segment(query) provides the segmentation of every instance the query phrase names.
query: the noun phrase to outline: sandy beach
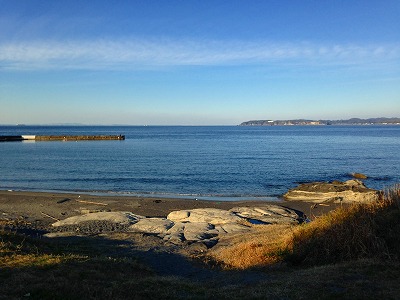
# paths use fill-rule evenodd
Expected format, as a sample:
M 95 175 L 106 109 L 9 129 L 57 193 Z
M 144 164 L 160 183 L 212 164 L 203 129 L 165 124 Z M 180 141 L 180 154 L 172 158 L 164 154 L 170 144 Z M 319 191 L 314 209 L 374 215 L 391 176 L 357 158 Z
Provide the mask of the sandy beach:
M 130 250 L 117 255 L 139 257 L 160 274 L 189 277 L 193 276 L 198 277 L 200 273 L 205 271 L 203 267 L 193 265 L 189 261 L 194 257 L 203 256 L 212 249 L 216 251 L 227 246 L 232 245 L 258 234 L 256 229 L 252 234 L 246 232 L 235 234 L 229 234 L 219 237 L 218 247 L 211 246 L 204 242 L 195 243 L 188 241 L 180 243 L 168 242 L 152 234 L 140 233 L 128 233 L 121 227 L 100 221 L 94 221 L 78 227 L 65 226 L 61 228 L 54 228 L 52 224 L 75 216 L 94 215 L 98 212 L 129 212 L 135 215 L 153 218 L 164 218 L 173 211 L 198 209 L 202 208 L 211 209 L 228 210 L 234 207 L 264 207 L 271 204 L 275 206 L 292 209 L 301 219 L 305 216 L 312 219 L 337 207 L 338 204 L 317 205 L 313 203 L 301 201 L 209 201 L 190 199 L 177 199 L 113 196 L 102 196 L 83 194 L 54 193 L 22 191 L 9 191 L 1 190 L 0 195 L 0 219 L 5 225 L 6 230 L 15 231 L 36 238 L 55 234 L 51 240 L 58 245 L 74 243 L 82 239 L 93 247 L 101 247 L 100 253 L 120 251 L 120 247 L 113 243 L 128 243 Z M 279 230 L 293 226 L 288 224 L 281 227 L 263 227 L 262 236 L 280 234 Z M 181 266 L 176 268 L 171 266 Z
M 331 204 L 324 206 L 302 201 L 284 201 L 286 200 L 267 202 L 269 201 L 209 201 L 188 199 L 153 198 L 118 196 L 97 196 L 85 194 L 50 193 L 42 192 L 16 191 L 3 191 L 0 191 L 0 219 L 23 219 L 29 222 L 37 222 L 45 226 L 55 222 L 55 220 L 61 220 L 69 217 L 97 211 L 128 211 L 140 215 L 148 217 L 166 217 L 170 212 L 179 210 L 199 208 L 210 208 L 229 209 L 236 206 L 254 206 L 268 204 L 274 204 L 293 209 L 303 213 L 310 217 L 321 215 L 335 208 L 337 204 Z

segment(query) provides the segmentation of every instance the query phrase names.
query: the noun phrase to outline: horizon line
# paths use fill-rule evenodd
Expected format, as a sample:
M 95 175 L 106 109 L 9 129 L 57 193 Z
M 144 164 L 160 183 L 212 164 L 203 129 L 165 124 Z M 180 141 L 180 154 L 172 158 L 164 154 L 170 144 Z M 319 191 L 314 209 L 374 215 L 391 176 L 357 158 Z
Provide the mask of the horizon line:
M 366 118 L 353 117 L 345 119 L 311 119 L 305 118 L 283 119 L 267 119 L 269 118 L 261 119 L 253 119 L 242 122 L 238 124 L 120 124 L 116 123 L 112 124 L 100 124 L 92 123 L 94 124 L 76 123 L 34 123 L 0 124 L 0 126 L 12 126 L 16 127 L 33 126 L 68 126 L 72 127 L 85 126 L 119 126 L 146 127 L 155 126 L 160 127 L 164 126 L 165 127 L 169 126 L 174 127 L 183 127 L 208 126 L 238 126 L 243 123 L 255 121 L 309 121 L 347 121 L 355 119 L 361 120 L 382 119 L 400 119 L 400 117 L 374 117 Z

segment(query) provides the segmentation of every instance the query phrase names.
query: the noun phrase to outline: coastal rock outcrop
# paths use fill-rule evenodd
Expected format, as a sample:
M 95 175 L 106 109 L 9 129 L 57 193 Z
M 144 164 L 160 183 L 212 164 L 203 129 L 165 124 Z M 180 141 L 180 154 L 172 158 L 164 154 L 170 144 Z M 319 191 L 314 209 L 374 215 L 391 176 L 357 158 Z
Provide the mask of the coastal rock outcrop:
M 360 180 L 354 179 L 343 182 L 338 181 L 328 182 L 317 182 L 301 184 L 297 187 L 288 191 L 283 197 L 287 200 L 306 201 L 318 203 L 327 202 L 331 201 L 337 203 L 341 202 L 344 203 L 351 203 L 355 202 L 364 203 L 377 200 L 379 195 L 378 191 L 373 189 L 367 188 Z
M 59 232 L 72 231 L 81 234 L 85 234 L 85 230 L 89 230 L 88 234 L 93 234 L 106 232 L 108 228 L 114 231 L 118 231 L 143 233 L 153 235 L 159 237 L 163 242 L 178 245 L 184 243 L 191 243 L 200 242 L 209 247 L 215 245 L 221 235 L 237 233 L 242 233 L 253 229 L 254 224 L 291 224 L 298 223 L 300 220 L 295 211 L 275 205 L 265 205 L 257 207 L 237 207 L 230 210 L 226 210 L 211 208 L 173 211 L 165 218 L 148 218 L 128 212 L 97 212 L 71 217 L 61 221 L 56 222 L 52 224 Z M 47 236 L 55 236 L 53 233 Z

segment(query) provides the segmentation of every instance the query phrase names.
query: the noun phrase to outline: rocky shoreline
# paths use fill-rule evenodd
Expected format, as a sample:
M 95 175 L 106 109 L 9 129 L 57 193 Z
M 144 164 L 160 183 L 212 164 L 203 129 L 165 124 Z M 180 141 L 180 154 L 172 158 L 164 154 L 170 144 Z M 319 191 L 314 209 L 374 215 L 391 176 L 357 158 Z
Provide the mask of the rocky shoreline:
M 285 200 L 273 202 L 257 201 L 224 202 L 218 201 L 202 201 L 186 199 L 159 199 L 153 198 L 102 196 L 4 191 L 0 191 L 0 220 L 18 220 L 20 225 L 13 225 L 16 230 L 21 229 L 28 231 L 39 231 L 49 238 L 64 236 L 93 235 L 111 233 L 136 233 L 155 236 L 159 239 L 161 243 L 179 245 L 190 243 L 202 243 L 208 247 L 215 245 L 221 236 L 248 232 L 259 225 L 278 224 L 298 224 L 307 220 L 307 216 L 317 216 L 325 213 L 335 208 L 339 205 L 356 202 L 363 203 L 376 200 L 379 196 L 379 192 L 368 188 L 359 179 L 354 179 L 343 182 L 336 181 L 330 182 L 317 182 L 301 184 L 283 195 Z
M 260 225 L 279 224 L 298 224 L 304 221 L 303 216 L 293 210 L 276 205 L 268 205 L 249 207 L 237 207 L 227 210 L 212 208 L 203 208 L 188 210 L 171 211 L 166 218 L 147 217 L 127 212 L 99 212 L 70 217 L 56 222 L 52 224 L 53 230 L 43 236 L 51 238 L 70 235 L 74 236 L 81 235 L 95 234 L 112 231 L 122 232 L 139 233 L 156 236 L 166 243 L 171 243 L 176 245 L 180 245 L 184 243 L 196 243 L 201 242 L 209 248 L 217 244 L 219 239 L 222 235 L 243 233 L 248 232 L 255 228 L 254 224 Z
M 344 203 L 366 203 L 377 200 L 379 196 L 379 191 L 373 189 L 367 188 L 361 180 L 354 179 L 343 182 L 338 181 L 328 182 L 316 182 L 301 184 L 297 187 L 288 191 L 283 196 L 286 200 L 295 201 L 305 201 L 319 203 L 325 202 Z
M 274 201 L 241 201 L 237 202 L 207 201 L 188 199 L 170 199 L 104 196 L 6 191 L 0 191 L 0 229 L 8 231 L 18 232 L 33 237 L 43 239 L 61 246 L 85 242 L 100 248 L 103 243 L 117 243 L 125 248 L 116 248 L 112 251 L 123 251 L 123 255 L 135 255 L 141 258 L 153 268 L 164 274 L 175 275 L 189 274 L 193 276 L 202 270 L 186 261 L 196 257 L 203 257 L 226 247 L 233 246 L 251 236 L 260 234 L 279 235 L 281 230 L 288 230 L 301 223 L 327 213 L 342 205 L 347 205 L 349 199 L 342 201 L 336 201 L 331 193 L 340 193 L 348 190 L 365 195 L 372 191 L 363 186 L 361 182 L 352 183 L 316 183 L 298 186 L 298 190 L 315 190 L 327 195 L 323 200 L 311 197 L 301 199 Z M 170 269 L 171 264 L 179 267 Z M 360 197 L 352 199 L 358 201 Z

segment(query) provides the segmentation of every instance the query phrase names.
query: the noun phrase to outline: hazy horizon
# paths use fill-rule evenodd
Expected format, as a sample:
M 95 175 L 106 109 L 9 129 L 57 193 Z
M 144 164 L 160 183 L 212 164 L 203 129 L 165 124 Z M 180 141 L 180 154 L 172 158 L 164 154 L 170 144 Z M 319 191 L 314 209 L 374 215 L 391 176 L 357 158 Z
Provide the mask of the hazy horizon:
M 34 123 L 36 124 L 29 123 L 7 124 L 0 124 L 0 126 L 22 126 L 20 127 L 27 126 L 237 126 L 244 122 L 253 121 L 257 121 L 272 120 L 272 119 L 264 118 L 260 119 L 244 120 L 237 124 L 205 124 L 201 125 L 179 124 L 170 124 L 166 125 L 156 124 L 117 124 L 119 123 L 113 124 L 102 124 L 100 123 L 96 124 L 74 123 Z M 307 119 L 303 118 L 295 119 L 273 119 L 275 121 L 293 121 L 298 120 L 319 121 L 344 121 L 354 119 L 362 119 L 360 120 L 369 119 L 400 119 L 400 117 L 380 117 L 364 118 L 353 117 L 346 119 L 342 118 L 338 119 Z

